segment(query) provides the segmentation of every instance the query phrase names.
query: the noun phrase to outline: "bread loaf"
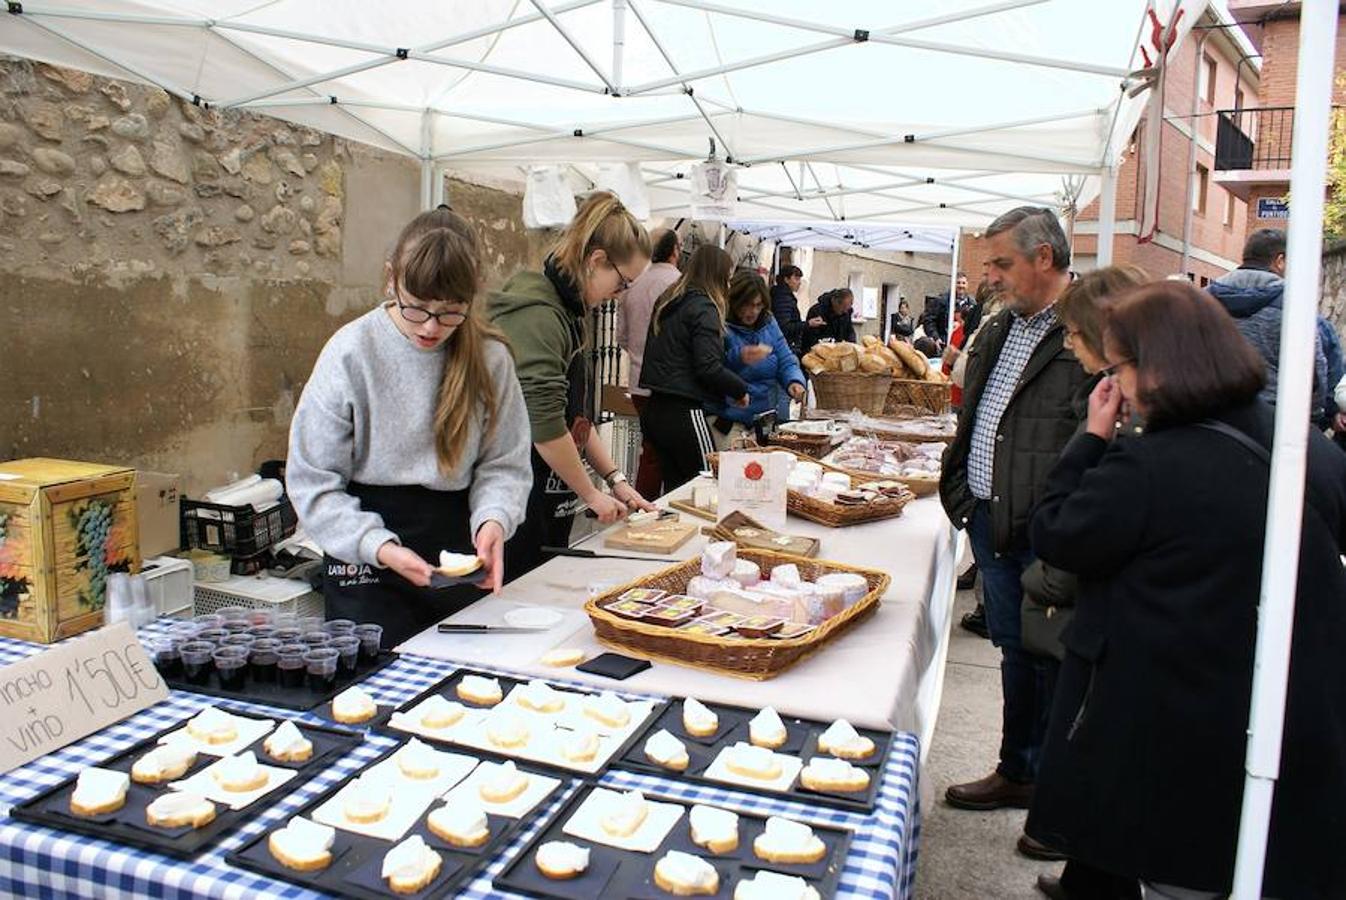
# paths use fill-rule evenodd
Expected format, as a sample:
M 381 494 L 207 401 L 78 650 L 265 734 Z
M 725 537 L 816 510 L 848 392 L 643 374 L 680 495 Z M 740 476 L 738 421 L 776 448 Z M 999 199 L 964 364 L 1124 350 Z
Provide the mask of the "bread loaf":
M 891 371 L 892 363 L 886 360 L 878 354 L 873 352 L 865 352 L 859 358 L 859 366 L 862 371 L 867 373 L 882 374 L 887 374 Z
M 817 375 L 827 370 L 827 363 L 824 358 L 814 351 L 810 351 L 802 357 L 801 363 L 810 375 Z
M 910 373 L 910 377 L 918 379 L 925 379 L 930 368 L 927 360 L 923 354 L 916 350 L 912 346 L 899 341 L 895 342 L 890 342 L 890 347 L 898 356 L 906 370 Z
M 862 344 L 865 350 L 869 350 L 873 348 L 882 346 L 881 340 L 877 337 L 873 335 L 864 335 L 862 338 Z

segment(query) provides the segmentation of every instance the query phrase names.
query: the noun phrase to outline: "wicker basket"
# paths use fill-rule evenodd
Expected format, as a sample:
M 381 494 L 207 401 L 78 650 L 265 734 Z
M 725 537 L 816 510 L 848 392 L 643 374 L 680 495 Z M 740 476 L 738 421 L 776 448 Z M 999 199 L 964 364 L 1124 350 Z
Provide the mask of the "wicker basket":
M 890 375 L 858 372 L 845 373 L 833 372 L 823 372 L 814 376 L 812 382 L 818 406 L 830 409 L 851 411 L 855 408 L 867 414 L 876 415 L 881 414 L 888 396 L 892 379 Z
M 876 521 L 901 515 L 903 508 L 917 496 L 909 490 L 898 497 L 886 497 L 859 506 L 844 506 L 817 499 L 793 490 L 787 490 L 787 512 L 800 518 L 830 527 L 844 527 Z M 796 451 L 790 451 L 802 460 L 816 463 L 828 471 L 841 472 L 849 477 L 853 488 L 872 482 L 899 480 L 869 473 L 853 472 L 820 460 L 814 460 Z M 712 471 L 718 474 L 719 454 L 708 454 L 706 460 Z
M 825 434 L 819 435 L 805 435 L 784 433 L 777 431 L 768 436 L 767 441 L 769 446 L 773 448 L 787 449 L 815 460 L 826 455 L 839 445 L 832 435 Z
M 913 379 L 892 379 L 883 408 L 885 414 L 892 414 L 912 408 L 918 409 L 920 415 L 929 414 L 941 415 L 950 412 L 951 396 L 951 384 L 947 382 L 935 382 Z
M 857 435 L 876 437 L 882 439 L 912 443 L 941 442 L 950 443 L 953 439 L 953 433 L 937 434 L 910 430 L 909 420 L 926 418 L 929 414 L 923 410 L 917 412 L 914 407 L 905 407 L 913 413 L 909 415 L 900 415 L 885 412 L 882 421 L 869 427 L 853 429 Z M 806 414 L 808 418 L 846 419 L 847 410 L 821 408 L 808 410 Z
M 746 639 L 682 633 L 675 629 L 624 619 L 603 608 L 633 586 L 660 589 L 673 593 L 684 593 L 691 578 L 702 573 L 699 556 L 672 566 L 588 600 L 585 607 L 601 644 L 657 661 L 688 666 L 752 680 L 767 680 L 812 654 L 876 611 L 892 580 L 885 572 L 766 551 L 740 550 L 738 557 L 758 564 L 765 578 L 776 565 L 795 564 L 804 580 L 814 581 L 825 573 L 850 572 L 867 578 L 869 593 L 844 611 L 832 617 L 802 637 L 789 639 Z
M 931 473 L 927 475 L 915 476 L 897 476 L 896 480 L 901 481 L 917 497 L 922 497 L 937 493 L 939 489 L 940 479 L 939 475 Z

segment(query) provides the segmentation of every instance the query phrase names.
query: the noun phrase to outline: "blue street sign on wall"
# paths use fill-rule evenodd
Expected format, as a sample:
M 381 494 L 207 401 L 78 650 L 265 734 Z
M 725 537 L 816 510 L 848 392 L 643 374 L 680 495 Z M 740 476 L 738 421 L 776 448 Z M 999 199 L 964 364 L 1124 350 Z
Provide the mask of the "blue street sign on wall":
M 1281 198 L 1264 197 L 1258 198 L 1256 215 L 1257 219 L 1275 219 L 1288 218 L 1289 211 L 1287 199 Z

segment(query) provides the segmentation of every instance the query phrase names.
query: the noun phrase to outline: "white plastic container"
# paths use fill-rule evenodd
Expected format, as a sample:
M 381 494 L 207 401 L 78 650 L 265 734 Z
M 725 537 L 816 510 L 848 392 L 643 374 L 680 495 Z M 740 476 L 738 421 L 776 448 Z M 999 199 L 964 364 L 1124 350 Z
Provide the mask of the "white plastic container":
M 173 615 L 190 611 L 193 606 L 193 566 L 189 560 L 164 556 L 145 559 L 141 570 L 152 605 L 157 615 Z

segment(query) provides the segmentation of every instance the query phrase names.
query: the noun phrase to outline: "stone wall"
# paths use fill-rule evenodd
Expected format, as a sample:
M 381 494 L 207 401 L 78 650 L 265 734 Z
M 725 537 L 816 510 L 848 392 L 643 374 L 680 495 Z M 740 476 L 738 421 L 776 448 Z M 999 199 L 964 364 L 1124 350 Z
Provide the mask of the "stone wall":
M 0 458 L 43 455 L 117 463 L 181 474 L 189 494 L 251 470 L 263 459 L 284 455 L 290 414 L 321 347 L 336 329 L 378 302 L 383 260 L 400 226 L 418 211 L 419 172 L 414 162 L 271 118 L 199 109 L 156 89 L 20 60 L 0 60 L 0 336 Z M 484 240 L 489 287 L 523 265 L 538 265 L 551 235 L 523 230 L 518 196 L 452 181 L 446 191 L 452 204 L 477 224 Z

